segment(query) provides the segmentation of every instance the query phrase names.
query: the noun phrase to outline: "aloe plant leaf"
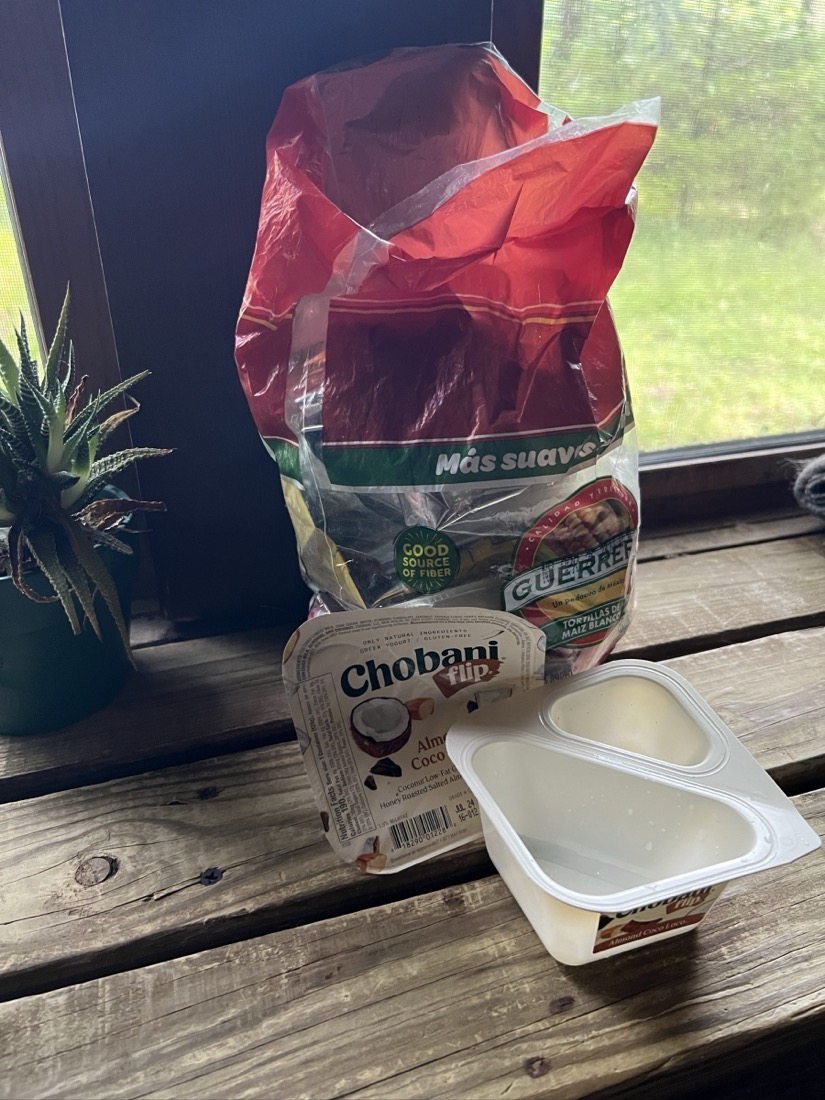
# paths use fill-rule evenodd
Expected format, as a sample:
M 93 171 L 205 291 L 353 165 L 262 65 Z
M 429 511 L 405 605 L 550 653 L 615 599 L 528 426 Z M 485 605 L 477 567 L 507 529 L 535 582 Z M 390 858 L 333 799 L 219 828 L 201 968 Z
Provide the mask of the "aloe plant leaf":
M 64 437 L 63 460 L 63 466 L 67 467 L 73 462 L 78 451 L 96 429 L 95 424 L 96 408 L 93 401 L 73 420 Z
M 77 518 L 87 526 L 97 531 L 104 529 L 134 511 L 136 502 L 130 499 L 116 498 L 106 498 L 92 501 L 75 514 Z
M 44 394 L 39 387 L 33 387 L 24 379 L 20 387 L 18 404 L 25 417 L 24 402 L 32 409 L 32 420 L 37 422 L 38 418 L 34 412 L 34 404 L 39 409 L 39 424 L 41 433 L 48 440 L 52 424 L 56 422 L 54 405 Z
M 64 528 L 77 561 L 101 594 L 116 626 L 124 651 L 132 662 L 128 633 L 124 619 L 116 587 L 108 571 L 95 550 L 91 537 L 82 527 L 64 518 Z M 96 618 L 92 625 L 97 627 L 96 633 L 100 636 Z
M 60 383 L 60 388 L 65 400 L 68 394 L 74 378 L 75 372 L 76 359 L 73 342 L 70 339 L 67 344 L 65 357 L 64 361 L 65 367 Z
M 20 373 L 20 381 L 27 380 L 32 386 L 37 387 L 40 382 L 38 375 L 37 364 L 30 351 L 25 321 L 21 313 L 20 318 L 20 327 L 16 334 L 20 359 L 19 367 Z
M 140 405 L 135 401 L 133 406 L 117 412 L 113 414 L 100 424 L 99 429 L 101 444 L 124 422 L 140 410 Z
M 17 435 L 16 435 L 6 427 L 0 413 L 0 446 L 9 459 L 13 460 L 16 464 L 30 464 L 33 458 L 32 454 L 20 441 Z
M 163 456 L 172 453 L 171 449 L 146 447 L 142 448 L 131 448 L 105 457 L 96 461 L 92 466 L 88 482 L 84 491 L 78 500 L 77 507 L 81 508 L 94 500 L 101 490 L 109 481 L 112 475 L 138 459 Z
M 58 375 L 60 364 L 64 357 L 70 300 L 70 292 L 67 287 L 58 322 L 48 355 L 44 373 L 43 388 L 47 394 L 54 396 L 59 385 L 59 379 Z
M 72 524 L 64 517 L 60 517 L 58 521 L 65 537 L 65 544 L 57 544 L 60 563 L 64 573 L 89 623 L 98 639 L 102 640 L 101 630 L 94 604 L 94 595 L 89 581 L 94 579 L 89 576 L 81 555 L 90 554 L 106 572 L 97 556 L 89 535 L 83 529 Z
M 68 398 L 65 411 L 65 423 L 67 428 L 73 422 L 75 411 L 88 382 L 88 375 L 83 375 L 77 383 Z M 71 381 L 70 375 L 67 375 L 63 388 L 67 391 Z M 72 364 L 71 373 L 73 373 L 73 351 L 71 351 L 71 356 Z
M 53 588 L 69 620 L 74 635 L 80 634 L 81 626 L 77 613 L 71 588 L 59 559 L 54 534 L 48 530 L 42 530 L 36 533 L 30 532 L 26 539 L 34 560 Z
M 114 535 L 110 530 L 100 528 L 94 530 L 94 539 L 95 543 L 105 546 L 125 555 L 130 556 L 134 553 L 133 548 L 128 544 Z
M 77 476 L 61 470 L 49 476 L 49 482 L 56 490 L 61 492 L 75 485 L 79 482 L 80 478 Z
M 102 409 L 112 401 L 113 399 L 129 390 L 133 385 L 149 376 L 151 372 L 147 370 L 138 373 L 118 383 L 105 392 L 98 394 L 97 399 L 97 403 L 98 411 Z
M 26 434 L 33 448 L 39 464 L 45 468 L 48 442 L 48 425 L 44 418 L 41 402 L 42 398 L 37 389 L 32 387 L 27 377 L 21 375 L 18 397 L 18 407 L 21 414 Z
M 28 440 L 28 434 L 23 416 L 17 406 L 0 397 L 0 419 L 6 426 L 10 435 L 19 441 L 23 439 Z M 34 452 L 28 457 L 35 458 Z
M 76 514 L 77 518 L 96 531 L 105 530 L 119 521 L 125 516 L 137 511 L 166 511 L 166 506 L 160 501 L 137 501 L 126 498 L 107 498 L 93 501 Z
M 110 476 L 133 462 L 145 458 L 163 456 L 172 453 L 170 449 L 150 447 L 131 447 L 104 457 L 94 462 L 91 468 L 90 477 L 96 477 L 102 475 Z
M 12 580 L 16 588 L 24 595 L 35 602 L 42 603 L 56 602 L 59 596 L 43 594 L 31 587 L 25 577 L 23 551 L 28 540 L 21 524 L 13 524 L 9 529 L 7 538 L 8 552 Z

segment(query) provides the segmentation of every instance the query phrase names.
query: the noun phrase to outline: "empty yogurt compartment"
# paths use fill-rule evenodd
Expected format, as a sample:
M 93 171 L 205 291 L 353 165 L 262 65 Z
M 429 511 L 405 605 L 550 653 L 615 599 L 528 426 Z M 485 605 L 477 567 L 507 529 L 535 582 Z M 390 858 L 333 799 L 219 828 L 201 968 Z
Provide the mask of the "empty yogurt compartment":
M 625 662 L 604 667 L 590 674 L 571 678 L 548 703 L 543 718 L 556 731 L 685 767 L 713 767 L 721 763 L 726 747 L 724 738 L 714 736 L 713 724 L 708 725 L 708 716 L 679 679 L 653 676 L 641 662 Z
M 484 708 L 451 727 L 445 744 L 450 757 L 478 801 L 484 837 L 493 862 L 550 953 L 561 962 L 576 965 L 689 931 L 699 924 L 728 881 L 794 859 L 820 846 L 819 838 L 766 773 L 687 682 L 669 670 L 647 662 L 621 661 Z

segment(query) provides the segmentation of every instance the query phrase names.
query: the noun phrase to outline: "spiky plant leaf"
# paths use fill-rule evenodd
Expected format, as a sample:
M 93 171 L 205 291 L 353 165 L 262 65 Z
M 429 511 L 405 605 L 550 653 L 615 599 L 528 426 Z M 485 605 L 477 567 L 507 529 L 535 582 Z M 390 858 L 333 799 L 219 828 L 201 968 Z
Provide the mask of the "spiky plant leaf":
M 112 387 L 108 390 L 98 395 L 97 401 L 98 403 L 97 408 L 101 412 L 113 399 L 129 390 L 132 386 L 148 377 L 150 373 L 149 371 L 142 371 L 124 380 Z
M 20 315 L 20 328 L 16 335 L 20 359 L 19 368 L 21 382 L 24 378 L 36 387 L 39 383 L 39 379 L 36 362 L 30 352 L 24 316 Z
M 88 382 L 88 375 L 83 375 L 69 394 L 69 386 L 71 382 L 71 376 L 67 376 L 66 384 L 63 391 L 68 395 L 66 403 L 65 416 L 65 421 L 67 429 L 71 425 L 74 418 L 75 412 L 86 386 Z
M 135 400 L 133 405 L 125 409 L 111 415 L 104 421 L 100 424 L 99 431 L 100 444 L 104 443 L 109 436 L 129 418 L 139 411 L 140 406 Z
M 67 287 L 58 322 L 48 355 L 44 372 L 43 385 L 44 392 L 54 399 L 60 387 L 59 374 L 60 363 L 64 360 L 70 300 L 70 293 Z
M 85 525 L 91 528 L 96 532 L 107 530 L 116 525 L 125 517 L 136 511 L 166 511 L 165 506 L 162 502 L 154 501 L 137 501 L 127 498 L 106 498 L 96 500 L 88 504 L 76 515 Z
M 69 341 L 67 348 L 66 357 L 65 361 L 66 365 L 64 373 L 60 383 L 61 390 L 65 398 L 70 392 L 75 374 L 75 354 L 73 342 Z
M 0 414 L 0 447 L 7 458 L 18 464 L 30 463 L 32 456 L 30 450 L 19 441 L 18 437 L 9 430 L 7 426 L 2 423 L 2 414 Z
M 90 470 L 91 477 L 105 476 L 109 477 L 136 460 L 152 457 L 159 457 L 167 455 L 172 452 L 167 448 L 144 447 L 132 447 L 104 457 L 94 462 Z
M 30 442 L 24 418 L 18 407 L 0 396 L 0 424 L 5 425 L 9 432 L 21 445 L 27 444 L 30 449 Z M 30 457 L 34 457 L 33 453 L 29 451 Z
M 85 434 L 77 451 L 70 464 L 76 475 L 76 483 L 61 493 L 60 503 L 63 508 L 71 512 L 75 511 L 75 503 L 83 496 L 89 480 L 93 460 L 97 444 L 97 439 L 95 435 L 90 436 Z
M 66 429 L 64 437 L 64 454 L 73 456 L 84 439 L 96 426 L 96 418 L 98 411 L 97 398 L 92 398 L 89 403 L 79 414 L 75 413 L 68 428 Z M 70 457 L 67 461 L 71 461 Z
M 20 319 L 20 329 L 17 334 L 18 340 L 18 350 L 20 354 L 20 377 L 18 383 L 18 387 L 22 386 L 23 382 L 27 382 L 32 386 L 36 387 L 41 385 L 41 378 L 37 371 L 37 362 L 32 354 L 29 344 L 29 336 L 26 332 L 25 325 L 25 319 L 21 312 Z
M 8 534 L 8 553 L 11 569 L 11 575 L 16 587 L 33 602 L 44 603 L 54 602 L 60 597 L 41 593 L 29 585 L 26 579 L 23 552 L 28 540 L 21 524 L 13 524 L 10 528 Z
M 75 485 L 80 480 L 77 475 L 68 473 L 67 471 L 59 471 L 49 476 L 49 483 L 57 490 L 62 491 Z
M 71 589 L 60 561 L 54 536 L 49 529 L 29 534 L 27 543 L 38 566 L 53 588 L 69 620 L 74 635 L 79 634 L 81 629 Z
M 77 507 L 83 507 L 97 496 L 113 475 L 134 461 L 144 458 L 164 456 L 173 453 L 168 448 L 130 448 L 106 457 L 95 462 L 92 466 L 89 479 L 83 492 L 77 499 Z M 70 503 L 66 501 L 66 506 L 71 507 Z
M 18 407 L 22 416 L 27 436 L 32 446 L 37 461 L 41 466 L 46 467 L 48 447 L 48 427 L 44 419 L 41 402 L 42 396 L 37 389 L 32 387 L 28 378 L 21 374 L 18 396 Z
M 125 652 L 130 654 L 128 634 L 115 583 L 96 552 L 91 536 L 81 527 L 72 523 L 64 515 L 64 529 L 74 555 L 80 567 L 97 588 L 103 598 L 116 627 Z M 100 638 L 100 628 L 92 606 L 91 614 L 87 612 L 91 625 Z
M 122 540 L 118 538 L 109 531 L 102 528 L 95 529 L 94 540 L 95 544 L 107 547 L 119 553 L 129 556 L 133 556 L 133 548 Z
M 102 635 L 94 604 L 94 593 L 90 585 L 86 571 L 81 564 L 66 532 L 67 538 L 56 543 L 58 550 L 58 556 L 63 573 L 70 588 L 72 596 L 76 598 L 87 620 L 98 638 L 102 640 Z

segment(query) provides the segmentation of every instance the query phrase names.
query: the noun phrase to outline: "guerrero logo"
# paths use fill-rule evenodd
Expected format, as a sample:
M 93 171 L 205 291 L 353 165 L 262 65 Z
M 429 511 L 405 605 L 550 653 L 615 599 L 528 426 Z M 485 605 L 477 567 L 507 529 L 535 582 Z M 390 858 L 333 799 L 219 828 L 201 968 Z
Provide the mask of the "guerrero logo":
M 638 505 L 631 492 L 610 477 L 597 480 L 546 513 L 520 539 L 513 558 L 513 576 L 503 588 L 504 609 L 519 614 L 545 632 L 548 646 L 583 647 L 598 644 L 623 617 L 628 599 L 632 561 L 638 523 Z

